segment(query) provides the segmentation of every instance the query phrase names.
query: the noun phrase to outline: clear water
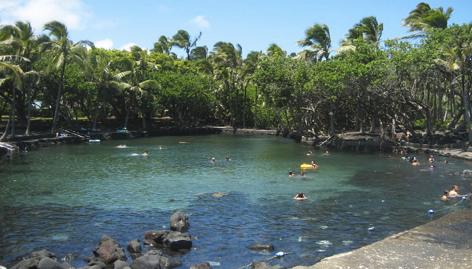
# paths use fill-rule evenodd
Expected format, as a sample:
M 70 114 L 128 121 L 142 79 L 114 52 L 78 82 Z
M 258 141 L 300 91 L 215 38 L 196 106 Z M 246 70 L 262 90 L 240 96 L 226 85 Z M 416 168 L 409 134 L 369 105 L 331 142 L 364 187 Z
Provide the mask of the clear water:
M 286 266 L 314 263 L 324 257 L 357 248 L 376 241 L 392 234 L 431 221 L 426 213 L 428 209 L 437 210 L 433 218 L 469 204 L 463 203 L 458 206 L 442 203 L 438 199 L 443 190 L 454 184 L 461 185 L 463 192 L 470 192 L 470 181 L 455 173 L 471 167 L 467 162 L 451 159 L 447 165 L 438 160 L 438 167 L 432 170 L 425 166 L 413 167 L 399 158 L 380 154 L 370 155 L 339 153 L 323 156 L 316 150 L 313 156 L 305 156 L 310 147 L 283 138 L 267 137 L 200 136 L 196 137 L 164 137 L 122 141 L 110 141 L 100 144 L 50 147 L 31 152 L 10 164 L 0 166 L 0 264 L 11 265 L 15 259 L 36 249 L 47 248 L 61 257 L 71 253 L 75 256 L 74 265 L 84 265 L 83 257 L 89 256 L 102 234 L 112 235 L 124 248 L 129 240 L 142 237 L 146 230 L 168 228 L 169 217 L 175 210 L 182 210 L 190 215 L 190 234 L 195 237 L 193 250 L 183 257 L 183 268 L 188 268 L 191 264 L 209 261 L 221 263 L 219 268 L 237 268 L 251 262 L 270 258 L 275 253 L 262 253 L 250 251 L 247 246 L 255 242 L 273 243 L 277 250 L 291 253 L 273 262 Z M 304 177 L 288 178 L 287 171 L 313 159 L 322 167 Z M 291 198 L 298 192 L 305 192 L 309 199 L 299 203 Z M 146 157 L 132 155 L 149 149 L 150 155 Z M 219 198 L 212 197 L 213 192 L 226 192 L 226 196 Z M 128 148 L 119 149 L 114 146 L 127 143 Z M 217 160 L 214 165 L 209 160 L 213 155 Z M 224 160 L 226 155 L 232 156 L 230 162 Z M 426 156 L 418 156 L 424 163 Z

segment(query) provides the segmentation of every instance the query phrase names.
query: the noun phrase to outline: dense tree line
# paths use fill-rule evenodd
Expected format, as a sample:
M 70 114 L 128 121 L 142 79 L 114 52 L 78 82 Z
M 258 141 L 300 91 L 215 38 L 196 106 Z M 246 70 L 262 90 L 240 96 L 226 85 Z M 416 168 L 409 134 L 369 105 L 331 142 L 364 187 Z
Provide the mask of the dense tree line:
M 307 29 L 305 37 L 298 42 L 303 51 L 289 54 L 275 44 L 271 44 L 265 52 L 249 52 L 245 58 L 241 46 L 226 42 L 217 42 L 211 51 L 205 46 L 197 46 L 202 33 L 192 37 L 186 30 L 180 30 L 172 37 L 160 36 L 150 51 L 134 46 L 128 51 L 98 49 L 89 41 L 72 42 L 66 27 L 58 21 L 44 25 L 45 35 L 35 35 L 28 21 L 2 26 L 0 32 L 0 114 L 9 115 L 2 138 L 16 135 L 16 125 L 24 126 L 29 135 L 31 117 L 50 117 L 52 133 L 59 125 L 66 126 L 74 119 L 85 116 L 90 123 L 90 128 L 96 128 L 98 123 L 110 118 L 118 119 L 125 128 L 130 121 L 141 122 L 141 129 L 150 129 L 155 117 L 170 117 L 177 126 L 195 126 L 207 124 L 228 124 L 235 127 L 280 128 L 313 135 L 332 134 L 348 130 L 375 131 L 386 137 L 394 136 L 397 131 L 424 131 L 426 137 L 432 137 L 435 131 L 442 130 L 466 133 L 472 143 L 471 116 L 472 60 L 472 24 L 454 25 L 447 24 L 453 9 L 431 8 L 427 3 L 419 3 L 402 22 L 410 29 L 411 35 L 390 40 L 382 40 L 383 25 L 373 16 L 363 18 L 348 31 L 339 48 L 334 52 L 328 25 L 316 24 Z M 181 59 L 174 53 L 179 50 L 185 55 Z

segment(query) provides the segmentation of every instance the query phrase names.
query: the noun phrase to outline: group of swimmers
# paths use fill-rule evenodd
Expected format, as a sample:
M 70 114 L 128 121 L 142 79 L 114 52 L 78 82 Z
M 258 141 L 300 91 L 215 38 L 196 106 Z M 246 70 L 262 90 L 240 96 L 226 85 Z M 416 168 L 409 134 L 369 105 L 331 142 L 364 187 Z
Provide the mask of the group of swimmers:
M 440 201 L 448 201 L 452 198 L 467 198 L 470 194 L 461 195 L 460 192 L 459 194 L 460 189 L 458 185 L 452 185 L 450 189 L 443 192 L 443 194 L 440 199 L 442 200 Z
M 209 158 L 210 162 L 210 163 L 215 164 L 217 160 L 216 159 L 215 157 L 211 157 Z M 232 161 L 231 160 L 230 156 L 225 156 L 225 161 L 230 162 L 228 161 Z
M 300 201 L 308 199 L 306 195 L 302 192 L 298 192 L 292 199 Z M 315 169 L 319 168 L 319 166 L 313 159 L 310 164 L 312 168 Z M 288 173 L 289 178 L 290 177 L 294 177 L 298 175 L 294 172 L 295 171 L 290 170 Z M 301 178 L 305 176 L 305 172 L 304 169 L 301 169 L 300 174 Z M 327 156 L 330 154 L 328 150 L 327 150 L 321 155 L 326 156 Z M 313 153 L 312 151 L 308 151 L 306 154 L 306 156 L 310 156 L 314 154 Z

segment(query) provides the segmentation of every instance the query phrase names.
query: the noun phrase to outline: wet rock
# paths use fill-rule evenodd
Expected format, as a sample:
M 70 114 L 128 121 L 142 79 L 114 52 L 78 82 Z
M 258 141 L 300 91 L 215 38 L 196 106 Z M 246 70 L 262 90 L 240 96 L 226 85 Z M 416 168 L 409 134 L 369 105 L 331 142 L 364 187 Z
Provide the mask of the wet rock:
M 130 269 L 130 267 L 127 262 L 120 260 L 118 260 L 113 263 L 113 269 Z
M 141 242 L 137 239 L 133 239 L 135 240 L 130 241 L 127 246 L 127 249 L 133 259 L 137 258 L 137 257 L 141 256 L 142 251 Z
M 181 262 L 179 257 L 173 257 L 165 255 L 160 251 L 152 250 L 134 260 L 130 267 L 133 269 L 161 269 L 174 268 L 180 266 Z
M 190 225 L 188 221 L 188 217 L 185 213 L 181 212 L 175 212 L 170 218 L 170 229 L 173 231 L 183 232 L 187 232 Z
M 90 269 L 103 269 L 107 267 L 105 263 L 99 258 L 95 257 L 90 257 L 92 258 L 88 258 L 88 265 L 91 267 L 95 267 L 93 268 L 87 268 Z
M 12 267 L 10 268 L 13 269 L 36 269 L 39 263 L 40 259 L 38 258 L 30 258 L 23 260 L 18 263 Z
M 210 263 L 206 262 L 204 263 L 196 264 L 191 266 L 190 269 L 211 269 Z
M 64 269 L 69 268 L 48 257 L 45 257 L 41 259 L 38 265 L 38 269 Z
M 253 269 L 278 269 L 282 268 L 282 267 L 278 265 L 272 266 L 268 264 L 265 262 L 255 262 L 251 264 L 250 268 Z
M 189 250 L 192 246 L 192 240 L 190 235 L 186 233 L 176 232 L 169 232 L 165 237 L 163 242 L 165 247 L 169 248 L 174 251 L 187 250 Z
M 53 253 L 45 249 L 43 249 L 41 250 L 32 252 L 30 256 L 33 258 L 39 258 L 41 259 L 46 257 L 51 258 L 56 258 L 56 255 Z
M 462 175 L 465 177 L 472 177 L 472 170 L 468 169 L 464 169 L 466 170 L 463 170 Z
M 94 255 L 99 258 L 106 264 L 110 265 L 117 260 L 126 260 L 126 256 L 123 249 L 120 246 L 115 240 L 110 237 L 106 235 L 103 235 L 98 246 L 97 247 L 94 251 Z
M 170 232 L 171 231 L 158 230 L 160 231 L 152 230 L 150 231 L 145 232 L 144 237 L 144 243 L 148 245 L 155 246 L 161 246 L 165 243 L 163 242 L 165 238 Z
M 256 251 L 266 251 L 270 252 L 274 250 L 274 246 L 271 244 L 255 243 L 249 246 L 250 251 L 251 250 Z

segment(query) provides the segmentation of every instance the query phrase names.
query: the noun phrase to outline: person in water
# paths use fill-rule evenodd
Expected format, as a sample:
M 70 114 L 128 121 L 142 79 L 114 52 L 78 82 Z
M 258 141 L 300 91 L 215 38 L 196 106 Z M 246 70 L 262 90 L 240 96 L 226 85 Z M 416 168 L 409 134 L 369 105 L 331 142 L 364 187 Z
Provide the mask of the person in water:
M 231 161 L 231 158 L 228 156 L 226 156 L 225 159 L 227 161 Z
M 459 186 L 455 185 L 454 184 L 448 192 L 448 198 L 455 198 L 460 196 L 459 191 L 460 191 Z
M 429 163 L 431 164 L 435 162 L 434 156 L 432 155 L 430 155 L 428 159 Z
M 142 156 L 149 156 L 149 151 L 145 150 L 142 154 Z
M 323 154 L 323 156 L 327 156 L 331 154 L 329 152 L 327 149 Z
M 449 200 L 448 193 L 449 193 L 448 190 L 445 190 L 443 193 L 443 194 L 440 199 L 442 201 L 447 201 Z
M 305 200 L 307 199 L 306 195 L 302 192 L 298 193 L 292 198 L 295 200 Z
M 411 165 L 416 166 L 420 165 L 420 163 L 416 157 L 412 157 L 411 162 L 410 160 Z
M 293 171 L 289 171 L 288 174 L 289 177 L 294 177 L 296 175 Z
M 306 154 L 306 156 L 310 156 L 314 153 L 312 151 L 308 151 Z
M 315 163 L 315 161 L 311 161 L 311 163 L 312 167 L 316 169 L 317 167 L 318 169 L 318 164 Z

